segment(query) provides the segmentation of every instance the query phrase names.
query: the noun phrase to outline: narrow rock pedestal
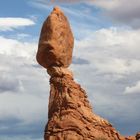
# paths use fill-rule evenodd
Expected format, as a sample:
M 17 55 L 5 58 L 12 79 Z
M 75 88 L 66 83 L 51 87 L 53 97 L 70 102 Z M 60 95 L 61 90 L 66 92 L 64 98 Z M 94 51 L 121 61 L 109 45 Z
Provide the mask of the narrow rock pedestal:
M 48 118 L 49 120 L 47 126 L 46 124 L 44 140 L 100 140 L 104 138 L 106 140 L 119 140 L 122 138 L 121 137 L 112 126 L 109 122 L 92 113 L 92 109 L 87 98 L 87 96 L 86 92 L 82 89 L 80 85 L 74 82 L 72 74 L 68 69 L 59 67 L 55 67 L 50 70 L 47 70 L 51 77 L 50 80 L 50 84 L 51 88 L 49 102 L 49 109 Z

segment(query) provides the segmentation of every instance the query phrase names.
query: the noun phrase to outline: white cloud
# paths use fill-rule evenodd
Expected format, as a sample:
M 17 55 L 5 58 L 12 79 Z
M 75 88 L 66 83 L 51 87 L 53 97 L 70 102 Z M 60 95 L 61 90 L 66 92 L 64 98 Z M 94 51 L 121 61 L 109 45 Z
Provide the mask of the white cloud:
M 74 54 L 78 57 L 82 56 L 83 59 L 86 59 L 91 62 L 98 71 L 98 72 L 105 73 L 119 74 L 126 75 L 131 74 L 136 72 L 140 72 L 140 63 L 139 58 L 140 60 L 139 51 L 140 53 L 140 48 L 138 44 L 140 44 L 139 36 L 140 34 L 140 30 L 134 31 L 136 30 L 131 30 L 112 28 L 108 28 L 110 29 L 101 29 L 97 31 L 93 32 L 90 33 L 89 36 L 85 37 L 86 38 L 79 41 L 76 41 L 76 48 L 75 46 L 76 54 Z
M 19 39 L 23 39 L 31 36 L 29 34 L 21 33 L 22 34 L 17 34 L 17 38 Z
M 126 0 L 100 0 L 96 1 L 92 1 L 91 4 L 95 5 L 102 8 L 106 10 L 106 14 L 112 18 L 114 20 L 118 22 L 122 23 L 127 26 L 132 26 L 134 28 L 140 28 L 140 1 L 138 0 L 132 0 L 134 1 L 128 0 L 130 1 Z
M 109 10 L 113 9 L 117 7 L 121 4 L 121 0 L 97 0 L 99 1 L 94 0 L 90 0 L 87 2 L 90 2 L 90 4 L 94 4 L 95 5 L 103 8 L 107 10 Z M 122 0 L 122 1 L 123 1 L 124 0 Z
M 34 43 L 22 42 L 21 42 L 15 39 L 12 39 L 6 38 L 2 36 L 0 36 L 1 47 L 0 48 L 0 54 L 11 55 L 19 57 L 24 57 L 29 59 L 30 58 L 34 55 L 35 55 L 35 47 L 37 47 L 37 43 L 32 42 Z
M 36 23 L 32 20 L 27 18 L 13 17 L 0 17 L 0 31 L 10 31 L 17 28 L 22 27 L 34 25 Z
M 31 91 L 26 90 L 27 93 L 24 93 L 20 91 L 19 92 L 18 94 L 12 94 L 9 92 L 5 93 L 0 95 L 0 120 L 6 119 L 15 118 L 21 121 L 20 124 L 21 125 L 27 125 L 32 124 L 36 122 L 37 123 L 42 122 L 40 121 L 45 120 L 45 116 L 47 113 L 48 112 L 44 113 L 45 112 L 43 111 L 47 110 L 47 104 L 48 102 L 47 97 L 45 98 L 35 95 L 32 94 L 34 93 L 30 93 Z M 7 104 L 8 102 L 8 106 Z
M 15 77 L 14 79 L 11 77 L 12 76 L 4 73 L 1 73 L 0 78 L 0 93 L 7 92 L 7 91 L 16 92 L 21 89 L 20 84 L 20 83 Z
M 26 127 L 28 128 L 30 126 L 37 125 L 41 125 L 40 123 L 44 122 L 44 123 L 42 127 L 42 130 L 46 121 L 49 91 L 49 85 L 48 79 L 50 79 L 45 76 L 47 75 L 44 68 L 44 70 L 40 68 L 35 59 L 36 59 L 37 43 L 35 42 L 26 42 L 13 39 L 6 38 L 2 36 L 0 36 L 1 47 L 0 48 L 0 74 L 1 72 L 0 81 L 0 118 L 1 122 L 4 122 L 5 120 L 12 121 L 12 119 L 16 121 L 15 122 L 14 125 L 16 129 L 16 126 L 21 129 L 19 133 L 24 134 L 22 130 Z M 8 133 L 13 126 L 12 122 L 9 122 L 8 126 L 5 122 L 3 129 L 1 126 L 1 134 L 6 131 Z M 41 132 L 37 131 L 41 128 L 36 127 L 34 130 L 36 130 L 38 134 L 39 133 Z M 33 135 L 29 131 L 29 135 Z
M 134 86 L 130 86 L 126 87 L 124 93 L 127 94 L 133 94 L 140 93 L 140 81 L 138 81 Z

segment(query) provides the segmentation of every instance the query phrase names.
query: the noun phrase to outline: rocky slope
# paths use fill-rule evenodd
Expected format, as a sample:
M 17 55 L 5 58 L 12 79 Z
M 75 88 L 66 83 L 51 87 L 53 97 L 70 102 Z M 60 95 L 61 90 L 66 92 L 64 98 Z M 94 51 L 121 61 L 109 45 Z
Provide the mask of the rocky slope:
M 45 129 L 44 139 L 47 140 L 134 140 L 135 137 L 126 138 L 120 135 L 110 123 L 106 120 L 98 116 L 94 113 L 88 100 L 86 92 L 82 89 L 80 85 L 75 82 L 72 73 L 68 68 L 71 62 L 72 57 L 73 43 L 74 42 L 73 35 L 71 31 L 70 26 L 67 19 L 59 8 L 55 7 L 54 9 L 43 25 L 40 37 L 39 46 L 37 54 L 37 60 L 39 64 L 46 68 L 48 73 L 50 76 L 50 88 L 51 86 L 49 102 L 48 122 Z

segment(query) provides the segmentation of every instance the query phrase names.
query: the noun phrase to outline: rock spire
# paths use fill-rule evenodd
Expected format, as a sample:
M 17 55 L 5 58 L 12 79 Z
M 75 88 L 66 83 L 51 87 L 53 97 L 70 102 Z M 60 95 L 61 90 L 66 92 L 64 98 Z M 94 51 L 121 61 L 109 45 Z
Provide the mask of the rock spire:
M 74 80 L 72 72 L 67 68 L 71 64 L 72 58 L 72 53 L 73 49 L 74 41 L 73 35 L 68 21 L 66 17 L 61 10 L 57 7 L 55 7 L 52 12 L 49 16 L 44 23 L 41 31 L 38 50 L 36 58 L 39 64 L 46 68 L 48 73 L 50 76 L 50 93 L 48 110 L 48 122 L 46 126 L 44 136 L 44 140 L 133 140 L 136 138 L 132 137 L 126 138 L 120 135 L 110 123 L 106 120 L 100 117 L 93 113 L 91 106 L 87 98 L 87 95 L 84 89 L 78 84 Z

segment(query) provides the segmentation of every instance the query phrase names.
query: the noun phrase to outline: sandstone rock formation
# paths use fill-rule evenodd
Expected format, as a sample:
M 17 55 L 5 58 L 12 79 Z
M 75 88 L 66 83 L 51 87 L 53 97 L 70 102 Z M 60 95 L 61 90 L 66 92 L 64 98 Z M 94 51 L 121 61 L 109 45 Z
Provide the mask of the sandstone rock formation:
M 139 131 L 136 135 L 136 140 L 140 140 L 140 133 Z
M 37 60 L 39 64 L 46 68 L 49 75 L 51 76 L 50 81 L 50 88 L 51 86 L 49 102 L 48 122 L 45 129 L 44 139 L 47 140 L 133 140 L 136 138 L 132 137 L 126 138 L 120 135 L 110 123 L 106 120 L 94 114 L 92 110 L 91 106 L 87 98 L 87 94 L 81 87 L 81 86 L 74 81 L 72 72 L 67 68 L 71 64 L 73 45 L 73 37 L 68 21 L 61 10 L 55 7 L 53 11 L 44 23 L 43 26 L 40 37 L 39 46 L 37 56 Z
M 39 42 L 39 46 L 37 54 L 37 60 L 39 64 L 46 68 L 54 66 L 64 67 L 68 67 L 70 65 L 72 58 L 72 54 L 74 41 L 72 32 L 71 31 L 69 23 L 67 19 L 61 10 L 57 7 L 55 7 L 53 11 L 44 23 L 42 29 L 40 38 Z

